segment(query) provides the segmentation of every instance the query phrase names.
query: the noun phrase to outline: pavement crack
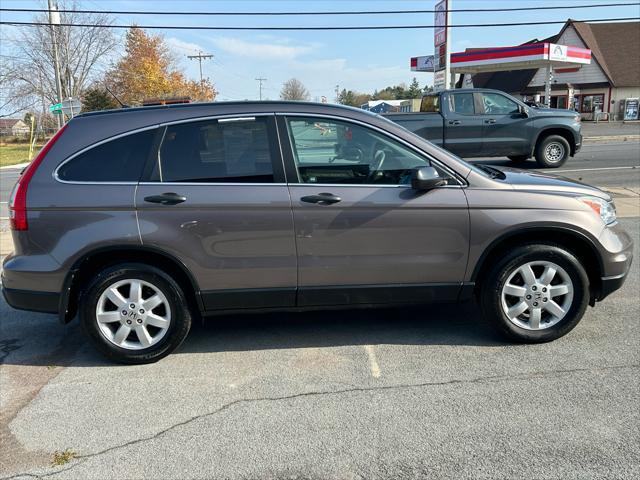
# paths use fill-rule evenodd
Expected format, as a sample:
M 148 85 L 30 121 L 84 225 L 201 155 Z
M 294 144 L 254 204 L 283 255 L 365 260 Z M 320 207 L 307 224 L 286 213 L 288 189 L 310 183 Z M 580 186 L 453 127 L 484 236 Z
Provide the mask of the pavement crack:
M 421 388 L 482 383 L 497 383 L 507 381 L 515 381 L 558 376 L 570 374 L 592 372 L 602 372 L 606 371 L 639 368 L 640 364 L 631 364 L 627 365 L 617 365 L 602 367 L 546 370 L 510 375 L 495 375 L 465 379 L 457 379 L 417 383 L 385 385 L 365 387 L 355 387 L 337 390 L 325 390 L 305 392 L 295 394 L 278 396 L 270 396 L 238 399 L 225 404 L 215 410 L 191 417 L 183 421 L 174 424 L 151 435 L 130 441 L 95 452 L 77 456 L 74 463 L 63 469 L 40 474 L 26 473 L 16 474 L 12 476 L 0 478 L 0 480 L 12 480 L 22 477 L 43 478 L 58 474 L 75 468 L 88 460 L 120 449 L 154 440 L 178 428 L 189 424 L 201 419 L 215 416 L 242 404 L 249 404 L 263 402 L 275 402 L 299 399 L 299 398 L 373 392 L 378 392 L 408 389 L 417 389 Z

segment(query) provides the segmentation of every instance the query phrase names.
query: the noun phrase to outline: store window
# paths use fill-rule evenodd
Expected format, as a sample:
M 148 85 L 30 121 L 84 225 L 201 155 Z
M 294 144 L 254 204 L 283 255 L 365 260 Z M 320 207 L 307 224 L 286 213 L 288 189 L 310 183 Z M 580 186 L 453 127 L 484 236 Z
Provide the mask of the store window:
M 567 107 L 567 97 L 565 96 L 552 96 L 551 99 L 551 108 L 566 109 Z
M 582 95 L 582 104 L 581 113 L 595 113 L 603 111 L 604 99 L 604 94 L 596 94 L 592 95 Z

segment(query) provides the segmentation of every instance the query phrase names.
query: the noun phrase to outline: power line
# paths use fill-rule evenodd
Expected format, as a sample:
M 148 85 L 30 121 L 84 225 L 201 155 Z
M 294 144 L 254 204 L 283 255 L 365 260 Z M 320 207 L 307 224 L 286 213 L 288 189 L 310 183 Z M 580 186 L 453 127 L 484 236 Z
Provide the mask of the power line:
M 264 81 L 268 80 L 265 78 L 259 77 L 254 79 L 259 82 L 259 99 L 262 100 L 262 92 L 263 86 L 262 88 L 263 81 Z
M 303 31 L 344 30 L 389 30 L 412 29 L 434 29 L 435 25 L 384 25 L 354 26 L 294 26 L 288 27 L 232 26 L 170 25 L 135 25 L 135 27 L 143 29 L 186 30 L 212 30 L 261 31 Z M 566 24 L 566 19 L 556 21 L 521 22 L 501 23 L 465 24 L 450 25 L 449 28 L 467 28 L 500 27 Z M 133 25 L 104 25 L 73 23 L 59 23 L 58 26 L 69 27 L 88 27 L 122 29 L 131 29 Z M 588 22 L 595 23 L 640 20 L 640 17 L 625 17 L 621 18 L 615 18 L 572 20 L 576 22 Z M 47 23 L 10 21 L 0 21 L 0 25 L 27 26 L 47 26 Z
M 201 92 L 204 96 L 203 70 L 202 72 L 202 61 L 208 59 L 213 59 L 213 55 L 211 54 L 204 54 L 200 50 L 197 55 L 187 55 L 187 58 L 192 59 L 198 60 L 199 64 L 200 80 Z
M 343 11 L 275 12 L 260 11 L 256 12 L 232 12 L 168 11 L 109 10 L 62 9 L 58 12 L 65 13 L 93 14 L 136 15 L 209 16 L 308 16 L 331 15 L 379 15 L 402 14 L 434 14 L 435 10 L 373 10 Z M 529 11 L 546 10 L 577 9 L 631 6 L 638 6 L 640 3 L 606 3 L 602 4 L 576 5 L 565 5 L 497 8 L 477 8 L 451 9 L 447 12 L 465 13 Z M 23 8 L 0 8 L 0 11 L 15 12 L 47 13 L 49 9 Z

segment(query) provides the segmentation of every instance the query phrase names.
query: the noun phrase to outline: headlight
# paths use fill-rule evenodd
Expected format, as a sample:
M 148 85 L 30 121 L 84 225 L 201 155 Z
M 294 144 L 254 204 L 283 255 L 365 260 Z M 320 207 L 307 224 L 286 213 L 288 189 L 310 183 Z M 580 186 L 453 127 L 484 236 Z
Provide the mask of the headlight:
M 581 122 L 581 116 L 580 114 L 576 114 L 574 118 L 576 122 Z
M 616 210 L 613 201 L 609 202 L 598 197 L 590 196 L 579 197 L 580 201 L 590 207 L 603 221 L 607 225 L 608 225 L 616 221 Z

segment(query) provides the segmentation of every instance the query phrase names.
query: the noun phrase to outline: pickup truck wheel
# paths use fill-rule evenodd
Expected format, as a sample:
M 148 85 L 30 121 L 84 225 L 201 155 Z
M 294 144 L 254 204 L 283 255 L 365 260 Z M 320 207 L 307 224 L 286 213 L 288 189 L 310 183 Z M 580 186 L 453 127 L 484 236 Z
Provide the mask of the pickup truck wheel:
M 138 364 L 155 362 L 175 350 L 187 336 L 191 325 L 191 316 L 183 293 L 179 285 L 163 271 L 149 265 L 129 263 L 117 265 L 104 270 L 96 276 L 82 296 L 80 315 L 82 326 L 90 341 L 99 351 L 109 358 L 119 363 Z
M 536 148 L 535 157 L 540 167 L 545 168 L 556 168 L 562 166 L 567 160 L 570 154 L 570 145 L 564 137 L 557 135 L 550 135 L 540 140 Z
M 525 155 L 514 155 L 506 157 L 509 158 L 512 162 L 517 163 L 522 163 L 526 161 L 529 157 Z
M 556 339 L 566 334 L 576 326 L 585 312 L 589 299 L 589 282 L 585 270 L 576 258 L 570 252 L 556 245 L 530 244 L 516 248 L 499 260 L 486 277 L 481 287 L 481 304 L 484 316 L 493 324 L 500 333 L 512 340 L 525 343 L 541 343 Z

